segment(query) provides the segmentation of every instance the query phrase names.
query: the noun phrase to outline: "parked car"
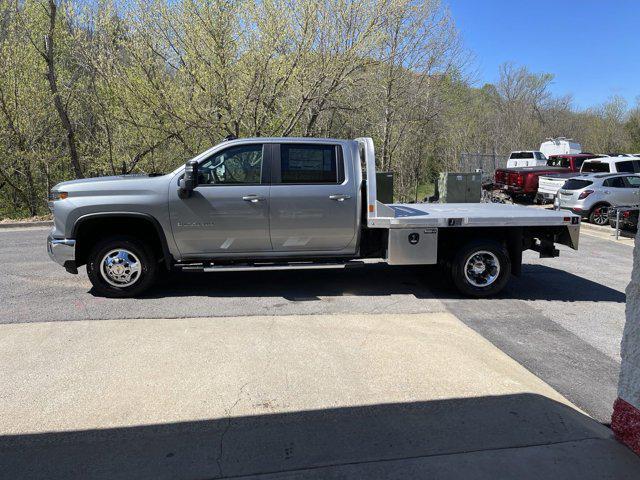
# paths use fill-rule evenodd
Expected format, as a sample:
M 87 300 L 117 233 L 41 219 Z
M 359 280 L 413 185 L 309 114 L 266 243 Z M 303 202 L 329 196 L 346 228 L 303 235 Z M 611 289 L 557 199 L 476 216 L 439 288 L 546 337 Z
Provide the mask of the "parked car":
M 511 152 L 507 162 L 507 168 L 525 167 L 536 166 L 542 166 L 546 165 L 547 159 L 542 152 L 538 151 L 515 151 Z
M 583 163 L 580 171 L 583 173 L 616 173 L 620 172 L 629 173 L 640 173 L 640 157 L 624 154 L 622 155 L 601 157 L 588 160 Z
M 496 188 L 500 189 L 514 200 L 519 199 L 529 201 L 533 200 L 536 196 L 538 192 L 538 184 L 540 175 L 547 175 L 567 173 L 571 174 L 578 172 L 583 162 L 596 156 L 592 154 L 582 154 L 578 155 L 560 155 L 546 160 L 544 166 L 497 169 L 494 176 L 494 184 Z
M 567 180 L 558 192 L 556 203 L 559 209 L 569 210 L 574 213 L 586 218 L 592 223 L 603 226 L 609 222 L 608 212 L 610 207 L 617 206 L 628 206 L 637 205 L 640 201 L 640 175 L 628 174 L 582 174 Z
M 611 228 L 615 228 L 618 221 L 621 229 L 636 232 L 638 227 L 638 221 L 639 213 L 638 208 L 629 209 L 624 207 L 618 208 L 609 208 L 609 223 Z M 617 218 L 617 211 L 620 210 L 619 218 Z
M 566 173 L 554 173 L 547 175 L 539 175 L 538 188 L 536 197 L 537 203 L 554 202 L 557 192 L 562 186 L 568 178 L 575 176 L 575 172 L 579 172 L 584 162 L 589 159 L 598 158 L 598 156 L 590 153 L 582 153 L 573 155 L 555 155 L 549 157 L 548 165 L 560 167 L 566 169 Z

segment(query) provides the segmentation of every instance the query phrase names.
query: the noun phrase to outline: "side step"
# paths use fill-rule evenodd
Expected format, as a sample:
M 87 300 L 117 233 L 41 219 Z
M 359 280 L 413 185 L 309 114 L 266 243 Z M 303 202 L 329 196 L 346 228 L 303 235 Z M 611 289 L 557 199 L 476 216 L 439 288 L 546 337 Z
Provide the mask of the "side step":
M 234 271 L 281 270 L 331 269 L 338 269 L 358 267 L 375 263 L 382 263 L 379 259 L 374 262 L 363 260 L 354 260 L 339 262 L 314 262 L 310 261 L 272 262 L 229 263 L 216 264 L 213 262 L 209 262 L 182 264 L 175 265 L 175 267 L 183 271 L 202 272 L 230 272 Z

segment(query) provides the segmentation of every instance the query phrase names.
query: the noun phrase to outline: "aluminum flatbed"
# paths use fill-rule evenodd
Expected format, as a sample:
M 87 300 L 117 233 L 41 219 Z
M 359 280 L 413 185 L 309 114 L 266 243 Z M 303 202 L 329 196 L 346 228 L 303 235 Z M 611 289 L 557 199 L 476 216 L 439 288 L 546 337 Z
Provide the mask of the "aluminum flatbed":
M 424 226 L 443 227 L 477 227 L 508 226 L 512 227 L 541 226 L 578 225 L 580 221 L 578 216 L 565 212 L 523 206 L 487 203 L 463 203 L 456 204 L 378 204 L 378 216 L 370 219 L 369 226 L 376 228 L 412 228 Z

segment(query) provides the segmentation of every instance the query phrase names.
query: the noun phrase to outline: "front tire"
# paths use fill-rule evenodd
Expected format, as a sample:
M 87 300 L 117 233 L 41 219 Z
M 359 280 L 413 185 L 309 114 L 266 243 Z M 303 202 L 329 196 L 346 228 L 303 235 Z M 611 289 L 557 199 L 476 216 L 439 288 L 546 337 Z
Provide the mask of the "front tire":
M 600 204 L 593 207 L 589 215 L 589 222 L 596 225 L 602 226 L 606 225 L 609 221 L 608 215 L 609 205 Z
M 114 236 L 97 243 L 90 252 L 87 261 L 87 274 L 97 294 L 108 297 L 117 298 L 125 298 L 139 295 L 152 286 L 156 279 L 158 271 L 156 259 L 151 250 L 142 242 L 132 237 L 120 236 Z
M 451 276 L 454 284 L 461 293 L 467 296 L 480 298 L 494 295 L 500 292 L 508 282 L 511 272 L 511 263 L 507 249 L 500 243 L 490 240 L 477 240 L 464 245 L 456 254 L 451 263 Z

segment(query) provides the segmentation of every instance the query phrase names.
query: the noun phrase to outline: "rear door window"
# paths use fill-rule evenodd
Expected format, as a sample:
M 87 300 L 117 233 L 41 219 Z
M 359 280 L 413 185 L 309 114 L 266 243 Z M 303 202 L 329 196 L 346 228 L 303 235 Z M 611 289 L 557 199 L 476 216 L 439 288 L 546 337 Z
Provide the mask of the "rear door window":
M 281 178 L 281 183 L 286 184 L 340 184 L 344 179 L 344 169 L 341 163 L 342 161 L 338 146 L 334 145 L 310 144 L 281 144 L 280 148 L 281 154 L 280 168 Z
M 625 179 L 628 185 L 628 187 L 633 188 L 640 188 L 640 177 L 632 176 L 627 176 L 629 177 L 625 177 Z
M 579 190 L 584 188 L 590 185 L 592 185 L 592 181 L 577 179 L 570 179 L 565 182 L 566 183 L 562 186 L 563 190 Z
M 593 161 L 589 161 L 584 163 L 582 167 L 581 172 L 587 172 L 606 173 L 610 172 L 609 165 L 608 163 L 601 162 L 597 161 L 591 162 Z
M 616 169 L 618 172 L 633 173 L 637 171 L 635 168 L 634 161 L 622 161 L 620 162 L 616 162 Z

